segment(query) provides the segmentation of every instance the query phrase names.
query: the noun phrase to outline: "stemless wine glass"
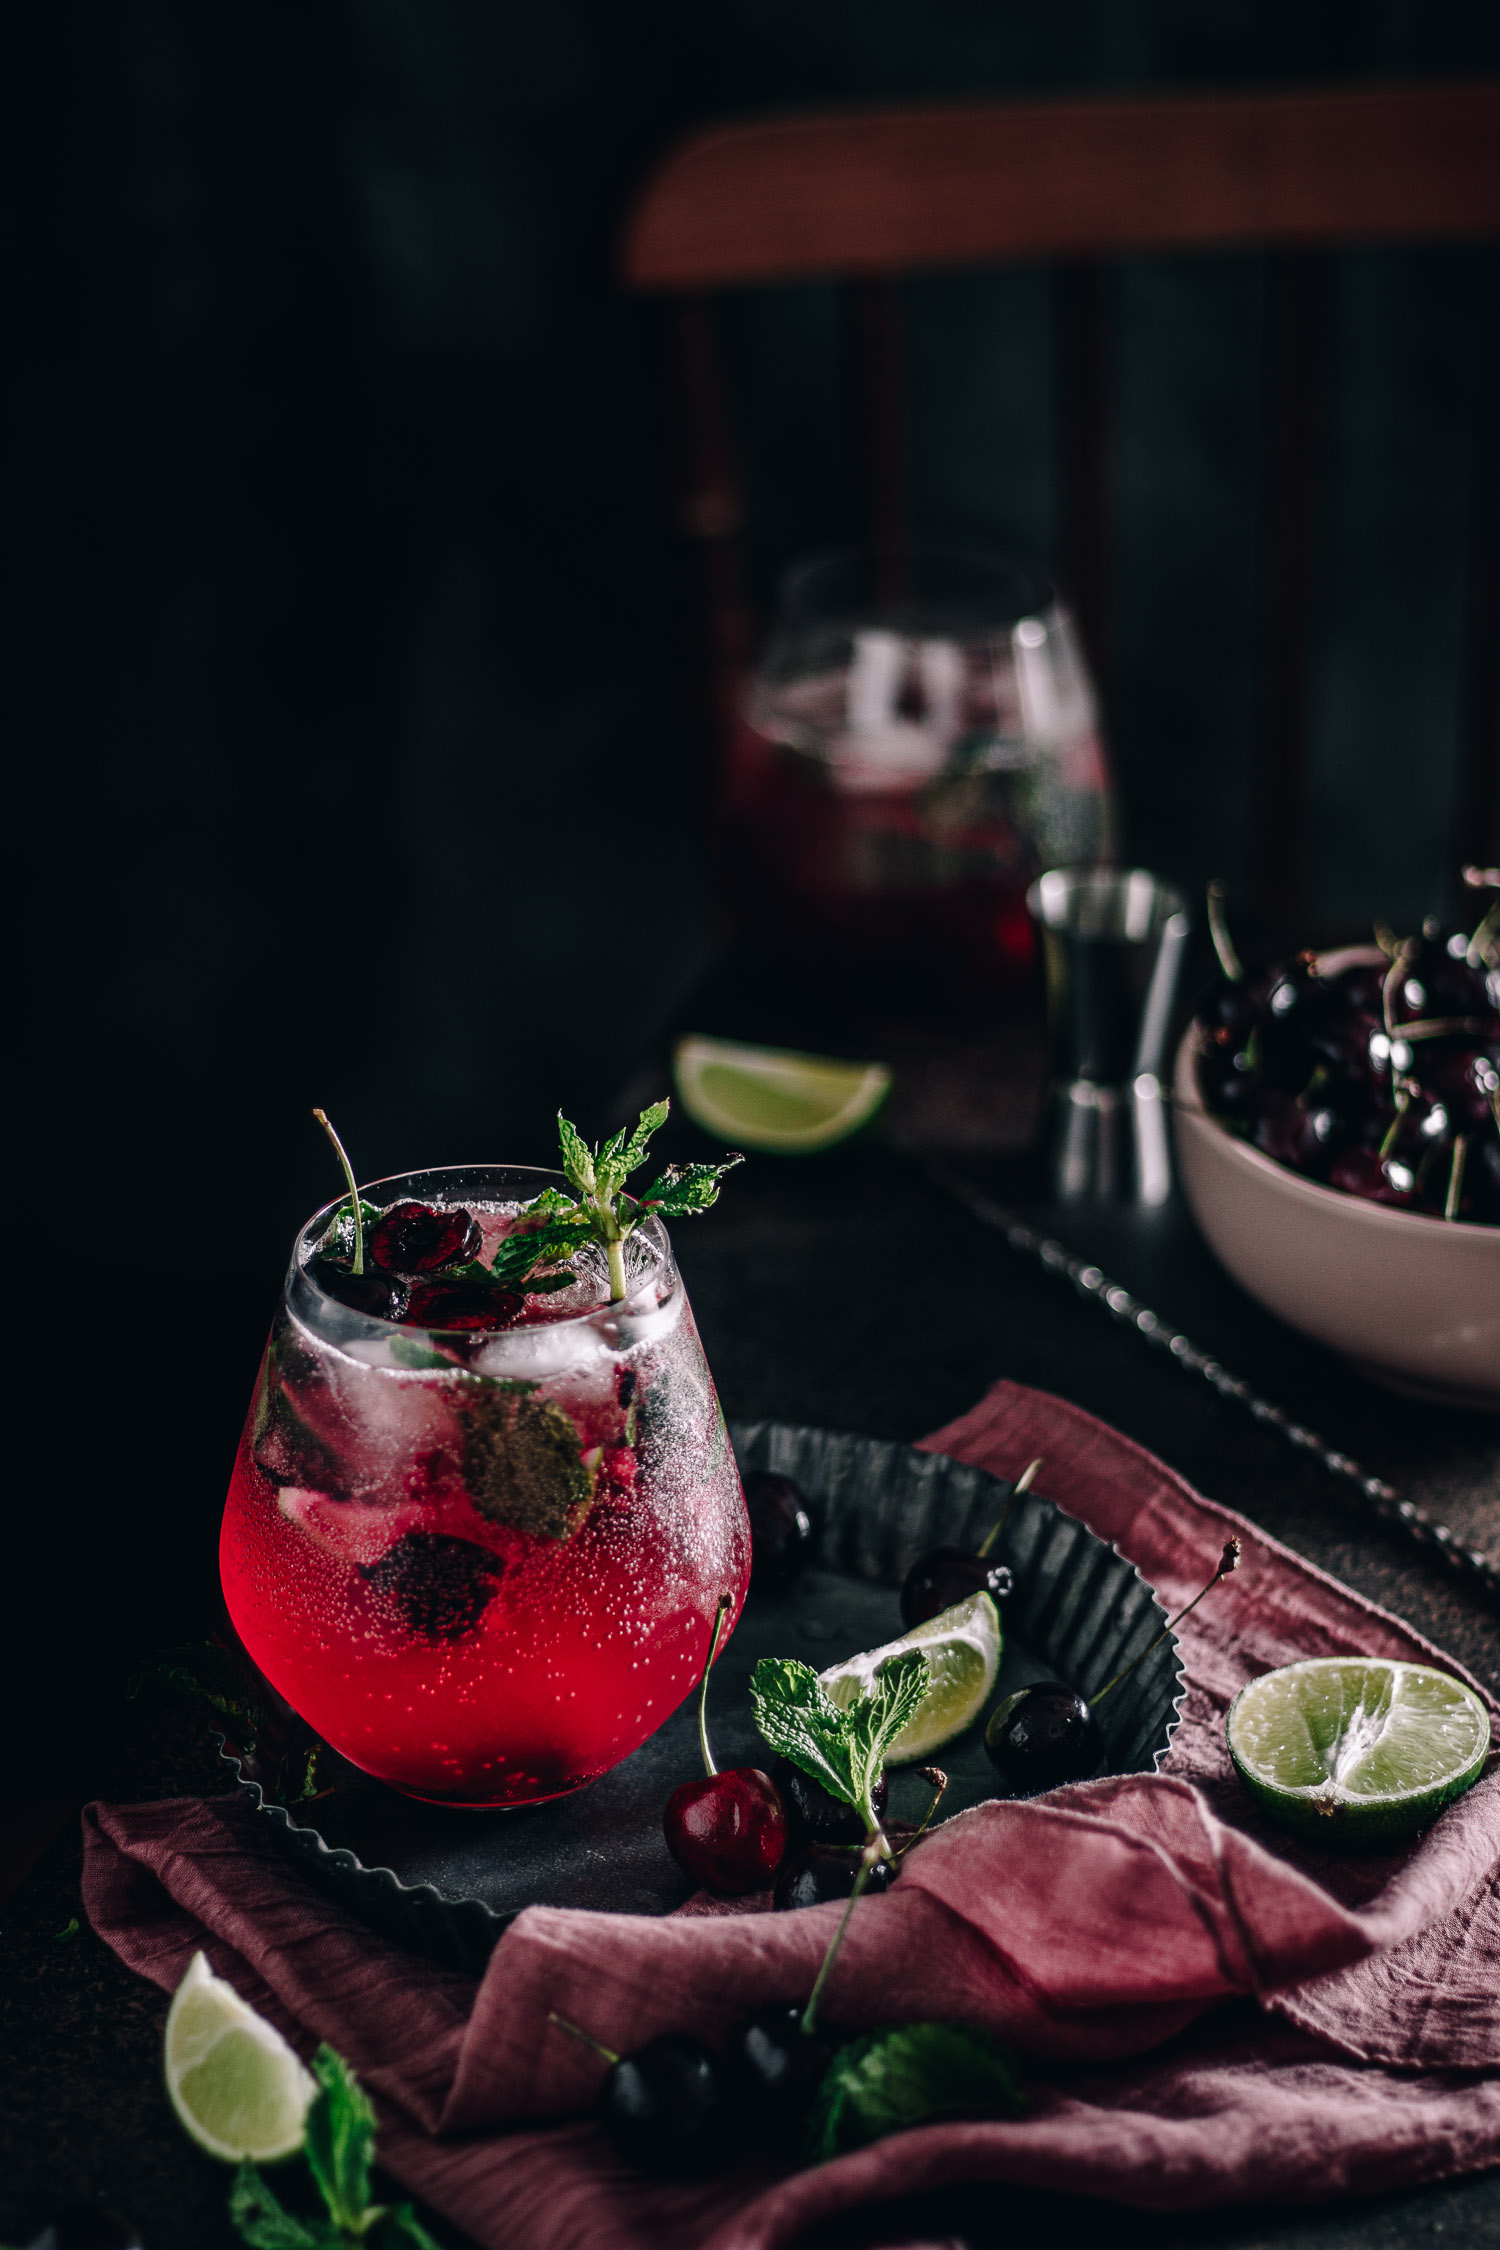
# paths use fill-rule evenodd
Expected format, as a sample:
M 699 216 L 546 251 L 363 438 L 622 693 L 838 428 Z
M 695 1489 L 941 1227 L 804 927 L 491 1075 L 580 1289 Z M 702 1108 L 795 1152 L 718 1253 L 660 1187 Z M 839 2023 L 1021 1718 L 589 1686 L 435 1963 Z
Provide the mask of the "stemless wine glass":
M 296 1711 L 351 1763 L 414 1797 L 464 1806 L 513 1806 L 563 1795 L 612 1768 L 655 1731 L 697 1684 L 720 1595 L 731 1594 L 736 1618 L 749 1582 L 750 1532 L 737 1466 L 669 1237 L 652 1216 L 626 1242 L 627 1298 L 608 1303 L 602 1253 L 580 1252 L 576 1285 L 529 1305 L 519 1325 L 482 1333 L 424 1329 L 358 1313 L 324 1292 L 307 1267 L 338 1207 L 330 1203 L 299 1233 L 232 1474 L 221 1534 L 221 1578 L 232 1621 L 252 1659 Z M 524 1168 L 475 1166 L 402 1175 L 361 1190 L 371 1200 L 467 1209 L 481 1223 L 486 1258 L 523 1204 L 561 1177 Z
M 750 844 L 765 921 L 819 951 L 914 969 L 936 982 L 1011 980 L 1033 960 L 1034 937 L 1024 906 L 1026 887 L 1046 865 L 1108 858 L 1114 841 L 1112 796 L 1091 683 L 1073 624 L 1051 585 L 1035 572 L 994 557 L 916 549 L 872 561 L 846 554 L 803 564 L 785 578 L 775 626 L 752 684 L 731 787 L 731 805 Z

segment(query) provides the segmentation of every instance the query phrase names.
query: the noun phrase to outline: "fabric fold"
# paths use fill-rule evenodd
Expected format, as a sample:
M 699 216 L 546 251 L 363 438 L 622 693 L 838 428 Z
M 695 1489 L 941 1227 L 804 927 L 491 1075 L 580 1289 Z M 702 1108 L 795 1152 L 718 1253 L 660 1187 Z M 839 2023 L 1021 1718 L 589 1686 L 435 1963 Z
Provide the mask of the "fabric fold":
M 1500 2163 L 1500 1775 L 1495 1768 L 1408 1851 L 1376 1863 L 1317 1859 L 1265 1830 L 1235 1781 L 1223 1742 L 1223 1712 L 1243 1680 L 1300 1654 L 1361 1651 L 1453 1666 L 1412 1632 L 1190 1488 L 1146 1453 L 1063 1401 L 1005 1383 L 929 1445 L 1004 1474 L 1043 1452 L 1048 1493 L 1128 1554 L 1169 1601 L 1184 1601 L 1209 1573 L 1229 1530 L 1245 1541 L 1246 1566 L 1180 1629 L 1189 1693 L 1163 1772 L 1083 1783 L 1030 1803 L 986 1803 L 945 1823 L 913 1851 L 898 1886 L 858 1908 L 824 2004 L 829 2020 L 850 2030 L 926 2016 L 986 2023 L 1030 2060 L 1033 2104 L 1017 2122 L 942 2122 L 799 2174 L 748 2169 L 688 2190 L 638 2180 L 616 2164 L 585 2116 L 604 2066 L 547 2019 L 556 2010 L 622 2051 L 664 2030 L 692 2030 L 716 2047 L 755 2006 L 804 1998 L 840 1910 L 718 1911 L 656 1918 L 531 1907 L 509 1926 L 479 1983 L 400 1953 L 320 1893 L 242 1798 L 87 1809 L 84 1898 L 94 1926 L 132 1966 L 170 1990 L 196 1948 L 306 2051 L 326 2038 L 351 2060 L 378 2099 L 385 2159 L 398 2177 L 494 2250 L 705 2244 L 712 2250 L 773 2250 L 809 2222 L 855 2202 L 953 2179 L 1012 2180 L 1165 2207 L 1385 2187 Z

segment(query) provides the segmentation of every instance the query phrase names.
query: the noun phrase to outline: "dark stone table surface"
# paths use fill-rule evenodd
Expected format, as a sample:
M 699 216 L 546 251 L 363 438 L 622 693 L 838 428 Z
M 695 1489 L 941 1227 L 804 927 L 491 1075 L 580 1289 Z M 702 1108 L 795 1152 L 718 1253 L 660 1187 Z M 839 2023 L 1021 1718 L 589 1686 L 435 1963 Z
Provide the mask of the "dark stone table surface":
M 1494 1688 L 1500 1688 L 1500 1617 L 1369 1519 L 1353 1493 L 1053 1276 L 985 1231 L 910 1158 L 874 1143 L 806 1161 L 747 1165 L 711 1219 L 677 1230 L 681 1257 L 713 1367 L 730 1416 L 800 1421 L 912 1440 L 960 1413 L 1000 1376 L 1062 1393 L 1144 1443 L 1197 1485 L 1412 1622 Z M 175 2125 L 159 2081 L 164 1998 L 125 1971 L 81 1921 L 76 1817 L 70 1806 L 16 1809 L 9 1843 L 14 1865 L 28 1858 L 28 1840 L 56 1831 L 0 1911 L 0 2243 L 21 2244 L 61 2198 L 95 2194 L 133 2216 L 150 2250 L 214 2250 L 233 2241 L 224 2213 L 226 2173 L 191 2148 Z M 971 1159 L 970 1174 L 1087 1255 L 1250 1382 L 1492 1553 L 1500 1549 L 1500 1420 L 1417 1405 L 1379 1390 L 1273 1323 L 1221 1276 L 1176 1211 L 1151 1221 L 1046 1210 L 1022 1161 Z M 1152 2215 L 1084 2200 L 987 2188 L 851 2216 L 818 2240 L 848 2247 L 946 2239 L 1024 2249 L 1085 2236 L 1115 2249 L 1382 2250 L 1429 2240 L 1500 2246 L 1500 2173 L 1407 2194 L 1311 2207 Z M 211 1749 L 188 1708 L 148 1692 L 91 1782 L 100 1794 L 130 1799 L 219 1786 Z

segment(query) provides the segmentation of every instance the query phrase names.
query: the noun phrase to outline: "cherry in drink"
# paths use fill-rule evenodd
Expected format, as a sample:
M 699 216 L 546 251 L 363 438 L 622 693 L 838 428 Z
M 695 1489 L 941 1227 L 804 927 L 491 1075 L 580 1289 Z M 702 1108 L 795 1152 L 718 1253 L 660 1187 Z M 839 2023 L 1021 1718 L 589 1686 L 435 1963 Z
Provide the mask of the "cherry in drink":
M 318 1213 L 299 1236 L 235 1462 L 221 1535 L 221 1577 L 233 1623 L 256 1665 L 303 1718 L 354 1765 L 413 1796 L 467 1807 L 519 1805 L 559 1796 L 608 1771 L 655 1731 L 696 1685 L 705 1639 L 726 1588 L 736 1619 L 750 1575 L 750 1527 L 728 1435 L 661 1214 L 703 1208 L 717 1183 L 707 1166 L 665 1176 L 636 1204 L 603 1164 L 616 1144 L 591 1153 L 573 1138 L 595 1190 L 533 1171 L 480 1167 L 407 1175 L 363 1192 L 359 1255 L 352 1248 L 354 1202 Z

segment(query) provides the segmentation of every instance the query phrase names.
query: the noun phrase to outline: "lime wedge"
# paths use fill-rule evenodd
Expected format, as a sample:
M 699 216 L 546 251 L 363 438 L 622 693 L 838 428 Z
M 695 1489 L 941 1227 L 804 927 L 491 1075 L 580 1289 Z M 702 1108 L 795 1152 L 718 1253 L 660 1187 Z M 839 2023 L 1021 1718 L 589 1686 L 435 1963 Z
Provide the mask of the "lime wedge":
M 930 1687 L 913 1717 L 886 1754 L 889 1763 L 920 1762 L 975 1722 L 994 1689 L 1000 1661 L 1002 1639 L 998 1609 L 988 1593 L 980 1592 L 919 1625 L 900 1638 L 824 1671 L 820 1676 L 831 1700 L 842 1708 L 870 1692 L 875 1675 L 886 1661 L 918 1648 L 928 1660 Z
M 770 1153 L 812 1153 L 826 1149 L 855 1133 L 875 1115 L 890 1090 L 891 1072 L 881 1063 L 852 1063 L 777 1049 L 751 1047 L 709 1037 L 691 1036 L 679 1041 L 674 1056 L 674 1080 L 683 1106 L 699 1126 L 732 1146 Z
M 202 1952 L 196 1952 L 172 2000 L 165 2031 L 165 2074 L 168 2093 L 183 2127 L 200 2147 L 219 2160 L 272 2162 L 295 2153 L 302 2146 L 307 2109 L 317 2093 L 317 2084 L 279 2032 L 251 2009 L 225 1981 L 213 1975 Z
M 1323 1658 L 1296 1662 L 1251 1681 L 1236 1698 L 1227 1717 L 1227 1744 L 1242 1781 L 1268 1815 L 1303 1837 L 1330 1846 L 1396 1843 L 1430 1824 L 1444 1806 L 1478 1779 L 1489 1747 L 1490 1721 L 1481 1700 L 1457 1679 L 1429 1667 L 1383 1659 Z

